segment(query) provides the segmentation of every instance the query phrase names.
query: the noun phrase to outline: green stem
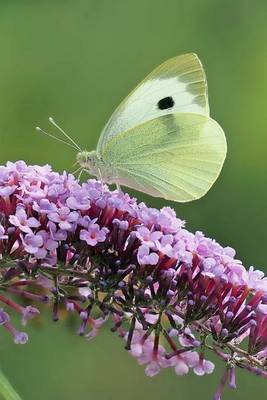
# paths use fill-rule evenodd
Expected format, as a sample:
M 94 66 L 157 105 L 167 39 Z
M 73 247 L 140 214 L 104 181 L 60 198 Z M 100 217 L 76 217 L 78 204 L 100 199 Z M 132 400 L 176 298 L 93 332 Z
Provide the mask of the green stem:
M 22 400 L 21 398 L 13 388 L 10 383 L 4 375 L 0 369 L 0 396 L 1 400 Z

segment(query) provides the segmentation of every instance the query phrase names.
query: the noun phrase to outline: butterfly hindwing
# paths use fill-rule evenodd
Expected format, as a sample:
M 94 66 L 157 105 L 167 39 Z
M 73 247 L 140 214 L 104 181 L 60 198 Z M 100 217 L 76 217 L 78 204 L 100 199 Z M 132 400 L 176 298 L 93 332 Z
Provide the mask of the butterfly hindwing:
M 214 120 L 201 114 L 185 113 L 177 113 L 166 115 L 143 123 L 136 127 L 132 128 L 113 137 L 102 150 L 101 156 L 106 165 L 111 165 L 117 172 L 116 182 L 123 185 L 136 189 L 154 196 L 181 202 L 189 201 L 202 197 L 210 188 L 218 176 L 223 164 L 226 154 L 226 140 L 223 130 Z

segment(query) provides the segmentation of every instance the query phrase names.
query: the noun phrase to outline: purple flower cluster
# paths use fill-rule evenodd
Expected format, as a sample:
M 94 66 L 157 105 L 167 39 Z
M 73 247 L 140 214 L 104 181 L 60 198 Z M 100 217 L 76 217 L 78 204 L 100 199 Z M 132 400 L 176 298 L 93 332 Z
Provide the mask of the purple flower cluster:
M 173 367 L 177 375 L 186 375 L 191 368 L 197 375 L 211 374 L 215 365 L 205 357 L 211 350 L 226 362 L 226 369 L 213 399 L 219 400 L 224 385 L 228 383 L 231 388 L 235 387 L 235 367 L 238 366 L 263 377 L 267 377 L 267 279 L 262 272 L 251 268 L 247 270 L 235 256 L 235 251 L 229 247 L 222 247 L 214 240 L 205 237 L 201 232 L 191 233 L 186 230 L 184 221 L 178 219 L 171 208 L 165 207 L 160 210 L 150 208 L 118 190 L 110 191 L 107 186 L 95 180 L 80 184 L 72 175 L 53 172 L 50 166 L 28 166 L 21 161 L 0 166 L 0 303 L 0 325 L 11 333 L 16 343 L 27 343 L 27 333 L 16 330 L 10 319 L 9 311 L 13 310 L 21 315 L 23 325 L 41 312 L 34 306 L 39 302 L 51 304 L 53 319 L 58 320 L 64 310 L 77 313 L 80 319 L 79 334 L 91 339 L 109 318 L 114 322 L 111 329 L 125 340 L 125 348 L 144 366 L 147 376 L 155 376 L 162 368 Z

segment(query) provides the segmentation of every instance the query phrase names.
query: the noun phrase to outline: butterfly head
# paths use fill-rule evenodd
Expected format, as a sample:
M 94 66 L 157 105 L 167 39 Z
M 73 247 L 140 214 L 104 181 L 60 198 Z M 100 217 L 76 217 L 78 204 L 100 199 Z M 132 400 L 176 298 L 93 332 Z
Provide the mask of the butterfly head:
M 93 175 L 97 175 L 98 170 L 99 166 L 99 158 L 96 152 L 97 151 L 91 151 L 89 152 L 85 150 L 77 153 L 76 160 L 78 164 L 79 164 L 81 168 L 86 170 L 93 174 Z

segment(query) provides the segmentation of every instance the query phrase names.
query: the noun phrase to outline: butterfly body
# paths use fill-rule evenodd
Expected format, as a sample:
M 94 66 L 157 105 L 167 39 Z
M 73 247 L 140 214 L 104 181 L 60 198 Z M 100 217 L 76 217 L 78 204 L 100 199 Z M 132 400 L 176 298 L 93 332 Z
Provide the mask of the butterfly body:
M 91 152 L 85 150 L 77 153 L 76 160 L 80 166 L 82 170 L 86 171 L 101 181 L 109 184 L 116 183 L 116 174 L 115 170 L 111 164 L 104 162 L 100 155 L 95 151 L 89 151 Z

